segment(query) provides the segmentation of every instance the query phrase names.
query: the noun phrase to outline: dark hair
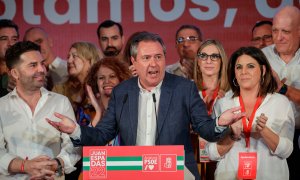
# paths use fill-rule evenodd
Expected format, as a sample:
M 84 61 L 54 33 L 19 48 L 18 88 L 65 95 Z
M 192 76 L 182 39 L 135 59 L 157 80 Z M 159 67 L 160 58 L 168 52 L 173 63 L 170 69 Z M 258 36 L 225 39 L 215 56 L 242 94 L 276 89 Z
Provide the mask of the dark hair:
M 258 96 L 264 96 L 268 93 L 274 93 L 277 89 L 277 85 L 276 81 L 272 75 L 272 70 L 270 65 L 266 57 L 262 51 L 258 48 L 249 46 L 251 47 L 242 47 L 233 53 L 229 61 L 228 70 L 228 80 L 231 88 L 234 94 L 233 96 L 239 96 L 240 94 L 240 88 L 233 82 L 235 78 L 235 68 L 236 62 L 239 57 L 243 55 L 247 55 L 251 57 L 257 61 L 260 66 L 261 74 L 261 82 L 259 91 Z M 263 76 L 263 67 L 265 67 L 265 73 Z
M 118 27 L 121 37 L 123 36 L 123 29 L 121 25 L 121 24 L 111 20 L 106 20 L 104 21 L 99 25 L 97 29 L 97 35 L 99 40 L 100 36 L 100 29 L 103 28 L 107 28 L 111 27 L 115 25 Z
M 274 24 L 270 21 L 266 20 L 262 21 L 259 21 L 254 25 L 252 29 L 252 33 L 253 35 L 253 31 L 255 30 L 255 28 L 265 25 L 269 25 L 271 26 Z
M 195 30 L 198 35 L 199 40 L 202 41 L 203 41 L 203 38 L 201 30 L 196 26 L 194 25 L 184 25 L 180 26 L 180 28 L 176 31 L 175 40 L 176 40 L 178 35 L 181 30 L 186 29 L 191 29 Z
M 164 55 L 166 55 L 166 47 L 161 37 L 157 34 L 152 33 L 144 31 L 143 31 L 134 36 L 132 40 L 130 49 L 130 53 L 132 57 L 136 58 L 137 53 L 137 49 L 138 45 L 141 41 L 148 41 L 159 42 L 161 45 L 162 46 Z
M 123 58 L 124 62 L 125 62 L 129 65 L 132 65 L 131 58 L 131 46 L 132 42 L 135 37 L 136 36 L 140 33 L 142 32 L 136 32 L 132 34 L 128 39 L 124 48 L 123 54 Z
M 102 67 L 103 66 L 108 68 L 115 72 L 116 75 L 119 81 L 121 82 L 131 77 L 131 74 L 126 64 L 120 60 L 114 57 L 107 57 L 105 58 L 104 58 L 99 61 L 92 66 L 86 78 L 86 83 L 92 87 L 92 89 L 95 94 L 99 92 L 97 84 L 97 73 L 101 66 Z
M 7 19 L 1 19 L 0 22 L 0 29 L 5 28 L 14 28 L 16 30 L 18 38 L 19 36 L 19 29 L 17 25 L 11 20 Z
M 21 41 L 23 42 L 18 42 L 12 46 L 7 49 L 5 56 L 6 65 L 10 71 L 19 61 L 21 55 L 26 52 L 33 51 L 39 51 L 40 53 L 40 46 L 35 44 L 35 43 L 28 41 Z

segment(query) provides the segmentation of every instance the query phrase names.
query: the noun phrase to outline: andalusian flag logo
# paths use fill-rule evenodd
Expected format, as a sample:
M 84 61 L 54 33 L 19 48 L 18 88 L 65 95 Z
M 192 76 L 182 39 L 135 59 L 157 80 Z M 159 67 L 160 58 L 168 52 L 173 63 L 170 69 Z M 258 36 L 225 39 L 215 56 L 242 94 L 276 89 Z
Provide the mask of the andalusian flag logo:
M 140 174 L 143 176 L 147 175 L 152 177 L 158 177 L 157 174 L 165 174 L 176 173 L 178 172 L 183 174 L 184 166 L 184 158 L 183 154 L 173 153 L 167 154 L 163 150 L 161 154 L 156 152 L 152 154 L 145 151 L 138 151 L 134 156 L 131 151 L 130 153 L 126 153 L 126 148 L 148 148 L 150 147 L 134 146 L 121 146 L 117 147 L 115 146 L 113 147 L 89 147 L 89 149 L 84 149 L 83 166 L 84 179 L 111 179 L 117 175 L 117 173 L 119 177 L 125 178 L 129 174 L 132 180 L 132 176 Z M 120 149 L 115 152 L 110 152 L 114 149 Z M 124 151 L 119 151 L 123 149 L 121 148 L 125 148 Z M 121 154 L 118 152 L 122 152 Z M 123 155 L 128 154 L 130 155 Z

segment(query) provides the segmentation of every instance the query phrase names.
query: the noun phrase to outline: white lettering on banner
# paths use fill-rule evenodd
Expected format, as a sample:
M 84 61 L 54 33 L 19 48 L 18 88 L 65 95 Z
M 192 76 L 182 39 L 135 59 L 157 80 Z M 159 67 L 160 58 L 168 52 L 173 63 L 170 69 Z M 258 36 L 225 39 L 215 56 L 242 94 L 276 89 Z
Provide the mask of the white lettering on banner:
M 233 9 L 227 9 L 225 18 L 224 27 L 227 28 L 231 27 L 235 16 L 237 11 L 237 9 L 235 8 Z
M 111 19 L 117 22 L 121 22 L 121 0 L 110 0 L 110 15 Z
M 293 4 L 293 0 L 282 0 L 280 5 L 278 7 L 274 8 L 270 7 L 268 4 L 267 0 L 255 0 L 255 5 L 259 13 L 263 16 L 267 18 L 273 18 L 273 17 L 279 9 L 287 5 L 291 5 Z
M 208 11 L 206 12 L 201 11 L 199 8 L 190 8 L 189 10 L 191 14 L 195 19 L 202 20 L 211 20 L 213 19 L 219 14 L 220 8 L 219 4 L 215 1 L 209 0 L 192 0 L 192 2 L 198 5 L 200 5 L 208 8 Z
M 24 19 L 27 23 L 32 24 L 41 24 L 41 19 L 40 15 L 34 15 L 34 0 L 28 0 L 25 4 L 23 1 L 23 13 Z
M 55 7 L 56 0 L 45 0 L 44 5 L 44 10 L 45 14 L 49 21 L 53 23 L 54 24 L 63 24 L 69 22 L 71 23 L 69 24 L 79 24 L 80 22 L 80 9 L 79 0 L 67 0 L 69 8 L 67 12 L 65 14 L 61 15 L 56 12 Z
M 34 24 L 36 25 L 41 24 L 41 14 L 34 14 L 36 8 L 43 8 L 46 18 L 53 24 L 80 24 L 80 17 L 85 16 L 81 12 L 86 12 L 87 23 L 97 23 L 102 20 L 99 16 L 99 8 L 100 10 L 99 0 L 86 0 L 87 5 L 86 7 L 86 11 L 83 11 L 80 5 L 80 0 L 64 0 L 68 4 L 67 11 L 63 14 L 59 14 L 55 8 L 56 3 L 61 2 L 57 0 L 45 0 L 37 5 L 34 0 L 0 0 L 0 4 L 4 5 L 4 10 L 0 16 L 1 19 L 15 19 L 17 7 L 23 2 L 23 17 L 25 22 L 29 24 Z M 193 4 L 200 6 L 196 7 L 186 8 L 187 0 L 173 0 L 173 8 L 167 11 L 163 10 L 161 4 L 165 1 L 159 0 L 148 0 L 150 12 L 158 21 L 167 22 L 175 21 L 181 17 L 186 15 L 185 10 L 194 18 L 198 20 L 207 21 L 212 20 L 218 16 L 221 8 L 218 2 L 214 0 L 190 0 Z M 294 1 L 292 0 L 282 0 L 279 6 L 274 8 L 269 5 L 267 0 L 255 0 L 255 6 L 260 15 L 267 18 L 272 18 L 277 11 L 284 6 L 289 5 L 293 5 Z M 116 0 L 104 1 L 110 4 L 110 19 L 118 22 L 122 22 L 122 7 L 126 7 L 127 1 Z M 133 0 L 133 22 L 145 22 L 145 0 Z M 226 9 L 226 15 L 224 21 L 224 27 L 227 28 L 231 27 L 234 22 L 235 16 L 238 16 L 238 7 L 234 7 Z M 203 7 L 207 8 L 207 11 L 203 11 L 199 7 Z
M 185 9 L 185 0 L 172 0 L 174 1 L 174 5 L 173 9 L 167 12 L 162 9 L 161 6 L 161 0 L 150 0 L 150 10 L 152 15 L 159 20 L 166 22 L 174 21 L 175 20 L 179 18 L 183 13 Z
M 90 23 L 98 23 L 98 0 L 88 0 L 87 3 L 87 22 Z
M 133 9 L 134 7 L 134 22 L 144 22 L 145 20 L 145 4 L 144 0 L 134 0 Z
M 2 15 L 1 17 L 0 15 L 0 19 L 13 19 L 16 13 L 16 5 L 15 1 L 9 0 L 2 0 L 2 1 L 4 4 L 5 10 L 3 14 Z

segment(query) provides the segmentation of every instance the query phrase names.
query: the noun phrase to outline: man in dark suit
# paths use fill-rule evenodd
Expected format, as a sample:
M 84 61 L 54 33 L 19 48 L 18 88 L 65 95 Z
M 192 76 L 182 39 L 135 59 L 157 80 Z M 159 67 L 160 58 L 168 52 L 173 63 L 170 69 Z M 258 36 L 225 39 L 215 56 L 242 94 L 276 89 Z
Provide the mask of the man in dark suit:
M 61 114 L 55 115 L 63 121 L 57 122 L 47 121 L 60 131 L 68 133 L 73 140 L 74 145 L 104 145 L 118 134 L 120 135 L 120 145 L 184 145 L 185 151 L 185 165 L 194 175 L 196 179 L 200 179 L 193 153 L 190 137 L 190 124 L 194 131 L 200 133 L 202 137 L 210 141 L 215 141 L 227 134 L 230 130 L 226 126 L 241 118 L 242 114 L 237 112 L 240 108 L 231 109 L 223 113 L 218 120 L 211 119 L 207 114 L 204 102 L 200 98 L 198 91 L 194 82 L 178 76 L 169 74 L 165 72 L 165 59 L 166 49 L 162 40 L 158 35 L 146 32 L 143 32 L 136 35 L 131 46 L 131 60 L 137 71 L 139 76 L 125 81 L 118 86 L 114 88 L 107 112 L 95 128 L 84 127 L 80 127 Z

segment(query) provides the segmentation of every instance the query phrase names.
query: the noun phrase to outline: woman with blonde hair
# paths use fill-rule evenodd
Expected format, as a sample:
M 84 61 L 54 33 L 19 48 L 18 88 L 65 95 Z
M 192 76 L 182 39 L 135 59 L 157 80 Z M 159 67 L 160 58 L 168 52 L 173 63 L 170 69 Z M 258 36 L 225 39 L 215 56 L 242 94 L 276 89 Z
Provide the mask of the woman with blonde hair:
M 214 106 L 217 100 L 223 97 L 229 89 L 229 84 L 227 78 L 227 70 L 228 60 L 224 49 L 222 45 L 218 40 L 208 39 L 202 43 L 197 52 L 197 56 L 196 61 L 194 64 L 194 80 L 198 88 L 200 95 L 204 102 L 205 102 L 208 114 L 215 118 L 213 112 Z M 199 155 L 201 166 L 201 174 L 207 178 L 205 179 L 213 179 L 214 171 L 216 167 L 216 162 L 211 162 L 205 149 L 207 141 L 199 136 Z
M 207 106 L 208 113 L 211 115 L 213 109 L 213 105 L 217 99 L 223 97 L 229 89 L 229 84 L 227 78 L 227 68 L 228 60 L 224 49 L 221 43 L 216 40 L 209 39 L 204 41 L 198 50 L 197 55 L 196 62 L 194 66 L 194 80 L 199 90 L 200 94 Z
M 101 59 L 99 57 L 99 52 L 95 45 L 91 43 L 87 42 L 76 42 L 71 45 L 69 50 L 68 57 L 68 69 L 69 77 L 68 81 L 63 84 L 55 86 L 52 90 L 66 96 L 67 96 L 72 104 L 74 110 L 77 118 L 78 123 L 81 125 L 87 125 L 90 123 L 91 117 L 94 113 L 94 109 L 88 102 L 87 98 L 85 91 L 85 80 L 89 71 L 91 66 Z

